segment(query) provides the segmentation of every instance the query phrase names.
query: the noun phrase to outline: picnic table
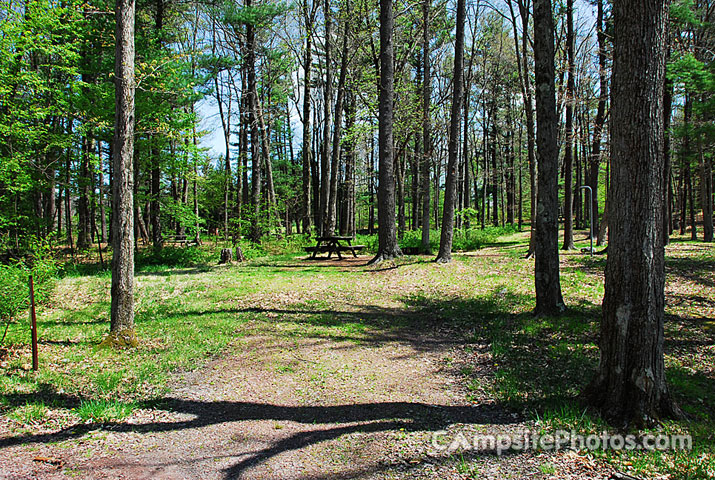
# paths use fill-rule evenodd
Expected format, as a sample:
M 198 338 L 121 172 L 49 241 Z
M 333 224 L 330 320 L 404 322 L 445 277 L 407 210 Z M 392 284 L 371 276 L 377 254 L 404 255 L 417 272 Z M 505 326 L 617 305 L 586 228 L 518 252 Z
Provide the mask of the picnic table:
M 328 253 L 328 258 L 331 258 L 332 254 L 336 253 L 339 259 L 343 258 L 340 252 L 348 251 L 352 252 L 353 256 L 358 257 L 356 252 L 365 248 L 365 245 L 352 245 L 353 237 L 347 236 L 323 236 L 321 237 L 317 237 L 315 246 L 305 247 L 306 252 L 311 253 L 311 258 L 316 258 L 317 253 Z

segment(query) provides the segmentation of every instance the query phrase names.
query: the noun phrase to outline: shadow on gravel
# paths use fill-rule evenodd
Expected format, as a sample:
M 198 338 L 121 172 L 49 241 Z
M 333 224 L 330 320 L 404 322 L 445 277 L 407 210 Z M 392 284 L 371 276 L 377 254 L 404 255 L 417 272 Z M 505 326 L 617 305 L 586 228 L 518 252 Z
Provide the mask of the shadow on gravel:
M 69 427 L 55 433 L 25 435 L 0 439 L 0 449 L 22 444 L 51 443 L 80 437 L 90 431 L 101 429 L 116 432 L 151 433 L 196 429 L 216 424 L 255 420 L 290 421 L 310 425 L 321 424 L 336 425 L 331 428 L 300 432 L 256 452 L 223 471 L 225 479 L 237 478 L 241 473 L 281 453 L 302 448 L 353 433 L 370 433 L 404 429 L 405 431 L 440 430 L 454 423 L 489 424 L 493 425 L 515 423 L 514 418 L 504 412 L 503 408 L 497 404 L 468 406 L 447 406 L 402 402 L 388 402 L 330 406 L 284 406 L 260 403 L 213 401 L 199 401 L 170 398 L 158 400 L 162 407 L 178 413 L 193 416 L 190 420 L 174 422 L 156 422 L 138 425 L 119 423 L 94 423 Z M 52 394 L 45 392 L 52 404 L 73 407 L 79 403 L 80 399 L 62 394 Z M 14 404 L 22 404 L 35 399 L 37 394 L 19 394 L 8 396 L 8 401 Z

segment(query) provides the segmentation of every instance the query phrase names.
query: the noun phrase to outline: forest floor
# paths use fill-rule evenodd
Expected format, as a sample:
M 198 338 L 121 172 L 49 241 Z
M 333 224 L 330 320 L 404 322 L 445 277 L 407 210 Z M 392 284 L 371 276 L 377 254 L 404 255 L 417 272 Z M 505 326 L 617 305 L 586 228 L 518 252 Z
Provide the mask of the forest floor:
M 569 252 L 561 256 L 562 284 L 569 312 L 558 318 L 533 319 L 533 260 L 523 259 L 527 234 L 516 234 L 475 252 L 458 254 L 450 265 L 436 265 L 426 256 L 405 257 L 393 263 L 367 268 L 368 257 L 311 261 L 302 256 L 285 255 L 255 260 L 239 265 L 139 269 L 137 276 L 137 330 L 142 344 L 135 350 L 115 351 L 96 348 L 108 326 L 109 273 L 67 275 L 59 282 L 54 302 L 39 313 L 41 371 L 32 373 L 23 325 L 13 325 L 0 358 L 0 478 L 257 479 L 360 479 L 606 478 L 619 471 L 641 478 L 715 478 L 715 250 L 701 244 L 677 241 L 668 249 L 666 348 L 669 382 L 689 421 L 669 422 L 648 433 L 689 434 L 693 439 L 693 449 L 650 452 L 578 448 L 500 449 L 483 440 L 473 449 L 475 436 L 519 437 L 568 431 L 586 435 L 610 429 L 576 399 L 596 367 L 598 324 L 605 258 Z

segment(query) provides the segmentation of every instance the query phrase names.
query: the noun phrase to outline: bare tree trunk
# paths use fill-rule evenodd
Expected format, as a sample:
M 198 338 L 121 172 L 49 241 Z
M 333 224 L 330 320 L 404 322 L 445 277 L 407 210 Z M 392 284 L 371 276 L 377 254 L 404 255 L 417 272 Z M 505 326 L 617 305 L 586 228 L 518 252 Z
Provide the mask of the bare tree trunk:
M 551 0 L 534 0 L 534 39 L 536 91 L 538 174 L 538 182 L 535 275 L 536 303 L 535 314 L 540 315 L 548 315 L 559 314 L 565 310 L 560 284 L 558 242 L 558 152 L 557 141 L 558 119 L 556 112 L 554 50 L 554 27 Z
M 456 197 L 458 156 L 460 129 L 460 116 L 462 112 L 464 69 L 464 31 L 466 12 L 465 0 L 457 0 L 457 9 L 454 70 L 453 79 L 453 97 L 451 111 L 450 129 L 448 146 L 449 150 L 442 225 L 439 251 L 435 261 L 439 263 L 447 263 L 451 261 L 451 254 L 453 239 L 454 221 Z
M 680 417 L 680 412 L 672 399 L 666 382 L 664 360 L 664 249 L 662 233 L 663 219 L 663 77 L 665 73 L 665 33 L 668 14 L 668 2 L 653 0 L 635 3 L 624 0 L 615 0 L 614 5 L 615 46 L 613 71 L 612 142 L 612 201 L 619 206 L 611 210 L 608 265 L 606 271 L 598 373 L 587 389 L 586 396 L 609 419 L 617 425 L 646 426 L 663 417 Z
M 133 174 L 134 124 L 134 94 L 135 90 L 134 69 L 134 15 L 135 5 L 134 0 L 116 0 L 116 59 L 115 63 L 116 107 L 114 143 L 113 194 L 113 248 L 111 302 L 111 336 L 119 343 L 125 345 L 136 345 L 137 341 L 134 329 L 134 243 Z
M 335 107 L 335 117 L 333 133 L 332 156 L 330 173 L 329 198 L 326 223 L 326 234 L 333 235 L 335 231 L 336 223 L 337 195 L 338 174 L 341 155 L 340 142 L 341 136 L 342 118 L 346 79 L 348 67 L 348 46 L 350 18 L 350 5 L 349 2 L 344 5 L 346 10 L 343 14 L 345 18 L 343 22 L 343 34 L 341 56 L 341 64 L 338 85 L 337 97 Z
M 78 179 L 79 196 L 77 205 L 78 223 L 77 248 L 81 250 L 89 247 L 91 231 L 90 226 L 90 170 L 90 155 L 93 149 L 89 142 L 93 142 L 88 133 L 83 139 L 83 146 Z
M 665 189 L 664 200 L 664 216 L 663 235 L 664 245 L 670 244 L 670 236 L 672 232 L 672 219 L 673 211 L 672 207 L 673 197 L 671 176 L 672 168 L 671 143 L 670 132 L 670 118 L 672 114 L 673 83 L 666 78 L 664 98 L 664 182 Z
M 701 168 L 701 180 L 702 202 L 704 242 L 713 242 L 713 191 L 712 168 L 712 159 L 710 155 L 704 155 L 702 139 L 702 134 L 698 138 L 698 146 Z
M 161 248 L 163 243 L 161 224 L 160 199 L 161 192 L 160 189 L 160 151 L 157 145 L 157 139 L 154 137 L 150 137 L 152 165 L 151 176 L 151 198 L 150 207 L 151 215 L 152 241 L 154 248 Z
M 592 205 L 594 217 L 593 220 L 593 232 L 600 232 L 598 214 L 599 210 L 598 206 L 599 174 L 601 158 L 601 142 L 606 113 L 606 103 L 608 99 L 608 81 L 606 69 L 606 35 L 605 31 L 606 27 L 604 19 L 604 2 L 607 0 L 598 0 L 597 5 L 597 18 L 596 25 L 599 50 L 598 56 L 599 60 L 599 98 L 596 116 L 594 120 L 593 138 L 589 160 L 589 185 L 592 191 Z M 602 239 L 599 234 L 599 241 Z
M 345 179 L 346 215 L 346 222 L 347 228 L 346 235 L 351 237 L 355 236 L 356 231 L 355 218 L 355 174 L 356 146 L 353 137 L 353 130 L 356 119 L 356 103 L 355 94 L 348 92 L 348 98 L 346 112 L 346 130 L 350 136 L 350 140 L 346 146 Z
M 574 66 L 574 49 L 573 6 L 573 0 L 567 0 L 567 31 L 568 75 L 566 93 L 566 133 L 564 167 L 565 171 L 564 200 L 564 240 L 562 250 L 572 250 L 575 248 L 573 238 L 573 147 L 574 142 L 573 109 L 575 91 Z
M 330 200 L 330 143 L 331 121 L 332 93 L 332 65 L 331 48 L 332 34 L 331 9 L 329 0 L 325 0 L 324 5 L 325 33 L 325 77 L 323 105 L 324 109 L 323 116 L 323 134 L 321 158 L 321 174 L 320 197 L 319 219 L 318 224 L 321 235 L 326 235 L 330 234 L 327 230 L 328 211 Z
M 249 120 L 251 131 L 252 188 L 251 189 L 252 220 L 250 237 L 252 241 L 259 242 L 263 234 L 261 219 L 261 199 L 262 175 L 261 156 L 259 153 L 259 145 L 261 141 L 256 115 L 258 98 L 257 98 L 255 58 L 256 43 L 255 36 L 255 27 L 249 22 L 246 26 L 247 49 L 246 56 Z M 252 3 L 251 0 L 246 0 L 245 7 L 250 7 Z
M 526 256 L 530 257 L 534 254 L 536 237 L 535 233 L 537 217 L 536 213 L 537 197 L 537 170 L 535 152 L 535 132 L 533 100 L 529 70 L 528 43 L 529 19 L 529 1 L 517 0 L 522 25 L 521 50 L 517 41 L 516 20 L 512 5 L 512 0 L 509 0 L 509 6 L 511 15 L 516 54 L 518 59 L 517 64 L 522 92 L 527 134 L 527 153 L 530 181 L 530 227 L 531 231 L 529 247 Z
M 394 24 L 392 0 L 380 0 L 380 64 L 379 87 L 379 174 L 378 197 L 378 251 L 376 255 L 369 263 L 374 264 L 400 256 L 402 253 L 397 243 L 395 224 L 394 147 L 393 132 L 394 62 L 393 29 Z
M 312 230 L 311 179 L 310 169 L 312 154 L 311 113 L 311 84 L 312 62 L 312 46 L 315 15 L 315 7 L 309 11 L 307 0 L 302 5 L 306 31 L 306 39 L 304 69 L 303 125 L 302 162 L 302 181 L 303 233 L 310 235 Z M 316 2 L 312 4 L 315 6 Z
M 422 122 L 423 136 L 422 140 L 423 148 L 423 156 L 421 160 L 421 169 L 422 220 L 421 251 L 426 254 L 430 254 L 430 169 L 430 165 L 432 157 L 432 149 L 430 115 L 431 93 L 430 56 L 430 47 L 429 43 L 430 39 L 429 17 L 430 5 L 431 0 L 423 0 L 423 69 Z
M 375 150 L 374 141 L 374 135 L 371 135 L 370 144 L 368 183 L 369 195 L 369 207 L 368 230 L 368 234 L 372 235 L 374 233 L 375 215 L 375 187 L 374 183 L 375 171 L 374 154 Z
M 100 210 L 100 243 L 107 243 L 107 223 L 106 219 L 105 198 L 104 173 L 102 164 L 101 159 L 101 146 L 100 149 L 100 166 L 98 174 L 99 176 L 99 189 L 98 187 L 99 195 L 98 199 Z M 111 156 L 110 159 L 111 162 Z

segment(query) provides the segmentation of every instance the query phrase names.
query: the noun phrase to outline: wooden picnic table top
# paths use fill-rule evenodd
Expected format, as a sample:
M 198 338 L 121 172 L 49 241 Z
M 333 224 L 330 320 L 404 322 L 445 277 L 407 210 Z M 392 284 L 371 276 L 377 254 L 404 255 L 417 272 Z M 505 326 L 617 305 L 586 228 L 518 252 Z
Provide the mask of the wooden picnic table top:
M 349 241 L 353 240 L 353 237 L 349 236 L 323 236 L 316 239 L 318 242 L 331 241 Z

